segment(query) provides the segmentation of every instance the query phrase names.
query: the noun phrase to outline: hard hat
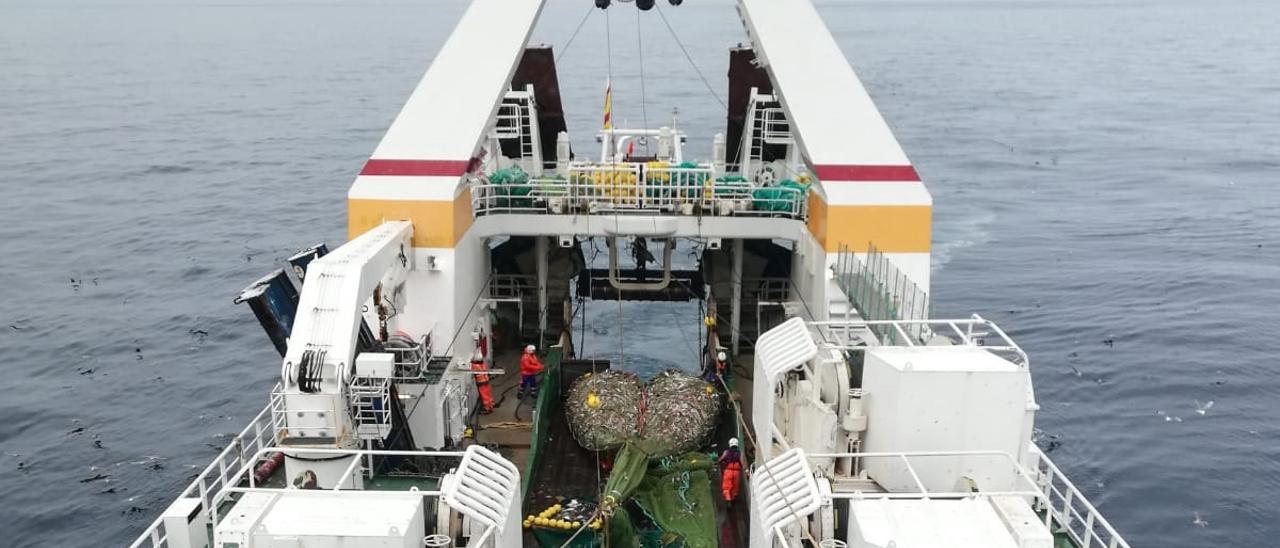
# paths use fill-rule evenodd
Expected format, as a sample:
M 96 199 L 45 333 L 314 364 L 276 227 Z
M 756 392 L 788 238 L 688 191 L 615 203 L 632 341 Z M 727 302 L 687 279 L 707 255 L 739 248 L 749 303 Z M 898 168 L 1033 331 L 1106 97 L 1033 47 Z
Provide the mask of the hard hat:
M 725 361 L 727 358 L 726 352 L 721 351 L 717 353 L 717 360 L 721 361 Z
M 739 443 L 738 439 L 736 438 L 731 438 L 729 441 L 729 446 L 732 447 L 738 447 Z
M 525 350 L 525 353 L 533 354 L 536 350 L 535 346 L 531 344 L 532 345 L 527 345 L 524 350 Z

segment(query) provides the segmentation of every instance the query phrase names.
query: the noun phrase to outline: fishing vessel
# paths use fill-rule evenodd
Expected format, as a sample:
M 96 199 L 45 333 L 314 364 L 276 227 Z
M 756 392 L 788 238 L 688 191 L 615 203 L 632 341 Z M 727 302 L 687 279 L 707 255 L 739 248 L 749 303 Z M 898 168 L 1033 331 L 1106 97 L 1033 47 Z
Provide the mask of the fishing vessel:
M 278 383 L 262 389 L 266 406 L 132 544 L 186 548 L 629 546 L 1115 548 L 1129 545 L 1032 440 L 1037 406 L 1028 356 L 1000 326 L 981 317 L 934 318 L 929 305 L 932 197 L 810 0 L 737 0 L 748 42 L 726 46 L 729 64 L 725 131 L 714 135 L 688 135 L 675 117 L 651 127 L 615 127 L 607 91 L 597 150 L 573 149 L 552 48 L 528 42 L 545 0 L 473 0 L 348 191 L 348 242 L 332 250 L 320 245 L 299 253 L 241 294 L 281 354 Z M 591 356 L 579 350 L 588 328 L 587 305 L 615 301 L 698 302 L 695 335 L 702 352 L 683 402 L 634 380 L 640 404 L 621 420 L 600 415 L 617 401 L 606 384 L 585 394 L 575 388 L 644 360 L 644 356 Z M 577 414 L 632 434 L 619 448 L 590 447 Z M 653 0 L 595 1 L 595 7 L 662 12 Z M 695 444 L 661 454 L 646 442 L 678 435 Z M 710 142 L 710 158 L 692 158 L 684 149 L 691 138 Z M 683 422 L 694 400 L 714 412 L 701 423 Z M 693 265 L 677 264 L 675 251 L 695 257 Z

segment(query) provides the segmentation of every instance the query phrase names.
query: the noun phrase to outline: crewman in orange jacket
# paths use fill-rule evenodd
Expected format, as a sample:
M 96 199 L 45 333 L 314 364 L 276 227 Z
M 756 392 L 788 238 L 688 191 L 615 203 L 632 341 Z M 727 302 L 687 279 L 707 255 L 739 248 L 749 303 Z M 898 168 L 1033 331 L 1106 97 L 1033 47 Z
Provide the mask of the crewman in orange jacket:
M 729 443 L 729 448 L 724 451 L 717 461 L 722 471 L 722 493 L 726 503 L 730 503 L 735 500 L 739 492 L 742 463 L 741 453 L 738 447 L 739 443 L 737 438 L 730 438 Z
M 493 412 L 494 404 L 490 379 L 485 362 L 484 342 L 478 333 L 474 333 L 473 337 L 476 347 L 471 360 L 471 367 L 473 372 L 482 409 L 482 414 L 489 414 Z
M 529 394 L 536 397 L 538 388 L 537 375 L 541 373 L 545 367 L 536 355 L 536 347 L 533 345 L 527 345 L 523 354 L 520 365 L 522 380 L 518 395 L 519 398 L 524 398 L 527 389 Z

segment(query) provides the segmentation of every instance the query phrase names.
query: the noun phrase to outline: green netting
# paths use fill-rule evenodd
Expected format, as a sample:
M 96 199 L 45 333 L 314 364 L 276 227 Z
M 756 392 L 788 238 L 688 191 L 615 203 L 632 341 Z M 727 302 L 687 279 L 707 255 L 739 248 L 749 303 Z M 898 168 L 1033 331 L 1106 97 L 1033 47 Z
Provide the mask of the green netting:
M 529 183 L 529 175 L 517 165 L 512 167 L 500 169 L 490 174 L 489 179 L 490 184 L 494 185 L 493 192 L 498 197 L 496 201 L 497 207 L 527 207 L 532 205 L 532 199 L 526 197 L 532 192 L 532 187 Z
M 634 496 L 637 503 L 642 509 L 664 533 L 678 537 L 680 546 L 687 548 L 716 548 L 718 544 L 715 507 L 712 498 L 710 475 L 705 469 L 681 470 L 663 474 L 652 472 L 642 481 Z M 705 461 L 705 455 L 693 454 Z
M 669 165 L 665 162 L 651 162 L 645 172 L 646 196 L 652 198 L 661 197 L 695 199 L 704 191 L 702 187 L 707 181 L 710 175 L 703 171 L 685 172 L 676 173 L 668 170 L 681 169 L 699 169 L 699 165 L 693 162 L 686 161 L 675 165 Z
M 610 541 L 620 540 L 623 546 L 681 546 L 691 548 L 713 548 L 717 546 L 716 517 L 709 472 L 715 461 L 707 455 L 694 452 L 676 456 L 656 458 L 642 446 L 642 441 L 632 441 L 623 446 L 614 462 L 612 471 L 605 487 L 604 510 L 612 515 L 610 522 Z M 651 531 L 635 531 L 631 523 L 626 523 L 634 532 L 620 538 L 614 538 L 616 528 L 614 521 L 631 520 L 621 503 L 629 498 L 634 499 L 638 508 L 657 528 Z
M 600 540 L 595 531 L 588 529 L 583 530 L 574 537 L 576 530 L 566 530 L 543 528 L 532 529 L 533 535 L 539 546 L 545 547 L 590 548 L 601 546 Z M 571 542 L 569 537 L 573 537 Z
M 783 181 L 776 186 L 756 189 L 752 193 L 753 203 L 752 208 L 759 211 L 797 211 L 797 200 L 802 199 L 809 190 L 810 185 L 806 183 L 801 183 L 788 179 Z
M 604 488 L 602 511 L 607 515 L 612 514 L 638 487 L 646 474 L 651 454 L 642 447 L 642 442 L 635 440 L 625 443 L 615 457 L 609 477 Z
M 527 499 L 529 483 L 542 457 L 543 449 L 551 430 L 551 423 L 559 415 L 560 373 L 560 364 L 562 357 L 562 348 L 552 346 L 545 357 L 544 363 L 545 369 L 541 379 L 541 385 L 536 403 L 535 415 L 531 435 L 529 459 L 526 470 L 522 475 L 522 500 Z
M 746 178 L 738 175 L 726 175 L 716 179 L 715 192 L 716 195 L 747 195 L 750 191 L 750 184 Z
M 532 528 L 533 535 L 539 546 L 551 548 L 596 548 L 603 545 L 603 536 L 588 527 L 580 532 L 576 529 L 570 529 L 566 530 L 545 528 Z M 618 543 L 614 542 L 612 526 L 608 532 L 611 548 L 616 547 Z

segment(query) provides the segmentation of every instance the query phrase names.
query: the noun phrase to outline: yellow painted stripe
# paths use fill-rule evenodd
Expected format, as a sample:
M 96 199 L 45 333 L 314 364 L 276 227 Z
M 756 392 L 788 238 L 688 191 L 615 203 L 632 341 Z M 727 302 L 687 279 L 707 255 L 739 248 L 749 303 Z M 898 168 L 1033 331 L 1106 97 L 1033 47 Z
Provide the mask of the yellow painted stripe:
M 808 228 L 828 252 L 837 251 L 842 244 L 857 250 L 864 249 L 868 243 L 874 244 L 881 252 L 928 253 L 931 249 L 932 207 L 927 205 L 828 205 L 821 197 L 810 193 Z
M 348 240 L 353 238 L 387 221 L 408 220 L 414 224 L 413 247 L 440 248 L 453 248 L 473 223 L 469 191 L 464 190 L 452 201 L 360 199 L 348 199 Z

